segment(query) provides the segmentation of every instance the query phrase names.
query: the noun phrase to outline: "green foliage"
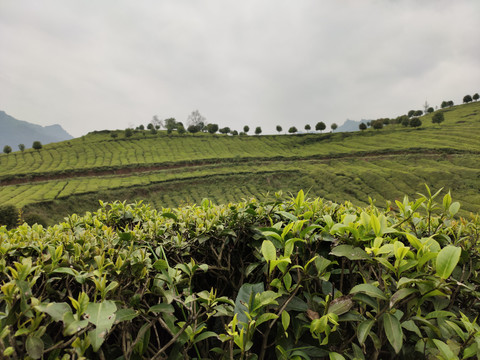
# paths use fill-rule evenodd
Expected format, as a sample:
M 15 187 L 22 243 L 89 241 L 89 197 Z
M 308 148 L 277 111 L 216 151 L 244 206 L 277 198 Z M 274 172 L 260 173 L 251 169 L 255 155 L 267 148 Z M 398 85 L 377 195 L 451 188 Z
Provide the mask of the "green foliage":
M 8 154 L 12 152 L 12 148 L 8 145 L 5 145 L 3 149 L 3 152 L 6 154 Z
M 255 128 L 255 133 L 256 135 L 260 135 L 262 132 L 261 126 L 260 128 L 259 126 Z
M 332 123 L 330 127 L 331 127 L 332 131 L 335 131 L 338 127 L 339 126 L 335 123 Z
M 423 124 L 422 123 L 421 119 L 417 117 L 414 117 L 410 119 L 409 125 L 412 127 L 419 127 Z
M 470 95 L 465 95 L 463 99 L 463 103 L 467 103 L 472 102 L 472 96 Z
M 38 150 L 42 149 L 43 146 L 42 145 L 40 141 L 34 141 L 32 144 L 32 148 L 36 150 Z
M 318 122 L 315 127 L 315 130 L 318 131 L 322 131 L 326 129 L 326 126 L 324 122 Z
M 132 137 L 134 132 L 134 130 L 130 128 L 126 128 L 124 132 L 124 136 L 127 138 Z
M 23 144 L 19 144 L 18 146 L 19 150 L 23 152 L 25 149 L 25 145 Z
M 296 127 L 290 127 L 288 131 L 289 133 L 293 134 L 297 132 L 298 131 Z
M 362 123 L 359 124 L 359 130 L 363 131 L 367 129 L 367 125 L 366 124 L 362 122 Z
M 378 359 L 395 354 L 399 358 L 456 358 L 473 359 L 480 356 L 480 327 L 476 321 L 480 308 L 479 246 L 480 215 L 469 219 L 455 218 L 460 206 L 448 193 L 441 198 L 427 187 L 425 194 L 412 201 L 407 197 L 383 210 L 372 205 L 362 208 L 309 198 L 301 191 L 294 197 L 284 200 L 279 192 L 273 201 L 261 202 L 255 199 L 218 206 L 205 198 L 198 206 L 154 210 L 144 204 L 103 203 L 97 212 L 69 216 L 64 222 L 52 227 L 22 225 L 12 230 L 0 229 L 0 270 L 2 277 L 0 300 L 0 351 L 3 357 L 113 359 L 117 358 L 304 359 L 319 358 L 342 359 Z
M 437 111 L 432 117 L 432 123 L 436 123 L 439 124 L 445 120 L 443 111 Z
M 280 133 L 283 129 L 281 129 L 283 128 L 279 125 L 276 126 L 276 131 Z
M 1 205 L 0 208 L 0 226 L 5 225 L 9 230 L 17 225 L 18 213 L 18 212 L 17 208 L 13 205 Z

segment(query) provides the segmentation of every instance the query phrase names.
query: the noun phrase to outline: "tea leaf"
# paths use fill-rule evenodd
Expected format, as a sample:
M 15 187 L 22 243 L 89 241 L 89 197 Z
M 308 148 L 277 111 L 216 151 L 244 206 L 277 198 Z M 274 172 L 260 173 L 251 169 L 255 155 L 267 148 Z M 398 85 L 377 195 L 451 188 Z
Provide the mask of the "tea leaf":
M 383 316 L 383 322 L 385 333 L 389 342 L 392 346 L 397 354 L 399 353 L 403 345 L 403 332 L 399 320 L 393 315 L 389 313 L 385 313 Z
M 456 266 L 460 258 L 461 252 L 461 248 L 450 245 L 448 245 L 441 250 L 437 256 L 436 263 L 436 271 L 437 275 L 443 279 L 447 279 L 451 274 Z

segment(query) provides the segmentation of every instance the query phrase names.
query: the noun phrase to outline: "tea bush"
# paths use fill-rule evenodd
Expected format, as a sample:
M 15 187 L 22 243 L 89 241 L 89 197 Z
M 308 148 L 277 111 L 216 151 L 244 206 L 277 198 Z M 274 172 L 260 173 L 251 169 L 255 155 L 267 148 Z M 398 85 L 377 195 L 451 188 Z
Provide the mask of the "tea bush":
M 59 359 L 275 359 L 407 359 L 418 358 L 463 359 L 480 357 L 480 326 L 476 323 L 480 305 L 479 280 L 479 244 L 480 216 L 472 215 L 470 219 L 455 218 L 460 206 L 448 193 L 437 203 L 439 192 L 432 194 L 429 188 L 413 202 L 406 197 L 382 210 L 372 205 L 361 209 L 349 203 L 337 204 L 318 199 L 306 199 L 302 190 L 294 197 L 285 200 L 279 193 L 271 202 L 253 199 L 235 204 L 217 205 L 206 199 L 198 206 L 155 210 L 144 204 L 102 203 L 98 211 L 81 216 L 72 215 L 53 227 L 25 224 L 11 230 L 0 226 L 0 353 L 4 358 Z

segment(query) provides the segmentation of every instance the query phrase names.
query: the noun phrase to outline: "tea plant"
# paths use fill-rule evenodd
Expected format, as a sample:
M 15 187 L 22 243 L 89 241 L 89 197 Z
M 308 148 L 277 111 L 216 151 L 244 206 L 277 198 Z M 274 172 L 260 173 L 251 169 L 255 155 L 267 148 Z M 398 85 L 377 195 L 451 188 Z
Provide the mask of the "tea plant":
M 457 217 L 460 206 L 448 193 L 442 197 L 428 188 L 415 201 L 405 197 L 383 210 L 373 205 L 360 208 L 348 203 L 338 204 L 320 199 L 308 199 L 302 191 L 288 199 L 278 192 L 272 201 L 251 200 L 217 206 L 205 198 L 199 205 L 155 210 L 141 203 L 103 203 L 96 212 L 70 216 L 63 222 L 51 227 L 21 225 L 12 231 L 0 226 L 0 353 L 4 358 L 61 359 L 233 359 L 408 359 L 415 358 L 472 359 L 480 357 L 480 326 L 476 323 L 480 305 L 479 253 L 480 215 L 473 215 L 468 219 Z

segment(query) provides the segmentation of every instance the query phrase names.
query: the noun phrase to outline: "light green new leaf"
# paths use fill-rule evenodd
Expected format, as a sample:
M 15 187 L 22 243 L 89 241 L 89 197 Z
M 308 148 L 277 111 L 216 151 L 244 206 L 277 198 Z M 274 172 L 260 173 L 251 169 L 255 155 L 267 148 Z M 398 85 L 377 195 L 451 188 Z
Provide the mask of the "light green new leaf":
M 383 321 L 385 333 L 389 342 L 392 346 L 397 354 L 399 353 L 403 345 L 403 332 L 399 320 L 393 315 L 389 313 L 385 313 L 383 316 Z
M 377 299 L 387 300 L 387 298 L 381 289 L 371 284 L 360 284 L 355 286 L 351 289 L 350 294 L 353 294 L 359 292 L 364 293 L 372 297 L 379 298 Z
M 338 353 L 334 352 L 329 352 L 329 360 L 345 360 L 345 357 L 342 355 Z
M 279 318 L 277 317 L 279 316 L 273 313 L 271 313 L 267 312 L 269 313 L 265 313 L 259 316 L 256 321 L 256 326 L 258 326 L 263 323 L 267 321 L 268 321 Z
M 447 279 L 451 274 L 456 266 L 460 258 L 461 252 L 461 248 L 450 245 L 448 245 L 441 250 L 437 256 L 436 263 L 436 271 L 437 275 L 443 279 Z
M 272 242 L 269 240 L 264 240 L 262 244 L 261 251 L 266 261 L 271 261 L 276 259 L 276 249 Z
M 287 311 L 283 311 L 281 315 L 281 317 L 282 325 L 285 331 L 286 331 L 290 323 L 290 316 L 288 312 Z

